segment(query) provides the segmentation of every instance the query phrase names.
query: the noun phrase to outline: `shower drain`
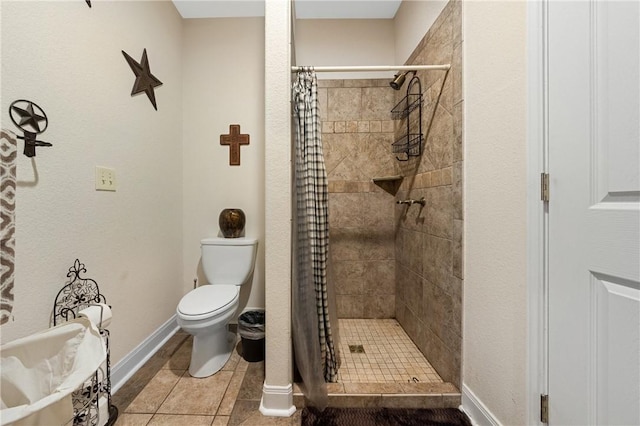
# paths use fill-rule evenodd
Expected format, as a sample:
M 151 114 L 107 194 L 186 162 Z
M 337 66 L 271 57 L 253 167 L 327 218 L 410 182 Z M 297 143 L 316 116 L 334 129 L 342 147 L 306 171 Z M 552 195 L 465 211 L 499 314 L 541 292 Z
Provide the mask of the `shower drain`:
M 349 347 L 350 353 L 365 353 L 365 351 L 363 345 L 348 345 Z

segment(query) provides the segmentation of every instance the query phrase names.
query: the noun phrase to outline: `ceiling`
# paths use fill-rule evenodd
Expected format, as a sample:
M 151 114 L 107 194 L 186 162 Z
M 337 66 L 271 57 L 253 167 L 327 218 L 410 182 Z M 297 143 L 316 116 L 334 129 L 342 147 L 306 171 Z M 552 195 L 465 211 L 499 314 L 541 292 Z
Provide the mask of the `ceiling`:
M 294 7 L 297 19 L 390 19 L 394 17 L 402 0 L 294 0 Z M 264 0 L 172 0 L 183 18 L 247 17 L 264 16 Z

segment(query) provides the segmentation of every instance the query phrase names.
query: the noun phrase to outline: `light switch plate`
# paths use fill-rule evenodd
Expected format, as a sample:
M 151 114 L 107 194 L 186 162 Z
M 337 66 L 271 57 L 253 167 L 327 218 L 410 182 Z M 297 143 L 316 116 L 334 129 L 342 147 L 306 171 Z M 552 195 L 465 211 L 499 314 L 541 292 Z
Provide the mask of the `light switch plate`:
M 95 173 L 95 189 L 98 191 L 116 191 L 116 178 L 114 169 L 98 166 L 96 166 Z

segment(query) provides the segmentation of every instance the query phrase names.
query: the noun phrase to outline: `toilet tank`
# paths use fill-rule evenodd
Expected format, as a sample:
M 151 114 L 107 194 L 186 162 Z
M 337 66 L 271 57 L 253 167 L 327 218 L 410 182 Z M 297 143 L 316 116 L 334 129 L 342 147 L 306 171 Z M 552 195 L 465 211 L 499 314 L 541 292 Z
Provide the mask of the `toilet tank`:
M 251 238 L 206 238 L 201 241 L 201 258 L 203 270 L 209 284 L 242 285 L 248 280 L 252 273 L 254 268 L 257 250 L 257 239 Z

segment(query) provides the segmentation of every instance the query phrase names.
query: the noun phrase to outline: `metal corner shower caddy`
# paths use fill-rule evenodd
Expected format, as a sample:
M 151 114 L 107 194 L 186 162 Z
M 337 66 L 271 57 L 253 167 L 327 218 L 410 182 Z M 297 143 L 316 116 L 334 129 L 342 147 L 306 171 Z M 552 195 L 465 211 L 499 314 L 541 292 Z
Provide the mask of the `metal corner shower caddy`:
M 422 110 L 423 98 L 421 82 L 415 71 L 413 71 L 413 76 L 408 84 L 405 97 L 391 110 L 392 119 L 397 120 L 406 119 L 406 131 L 404 135 L 395 141 L 392 145 L 393 153 L 401 156 L 396 155 L 396 159 L 400 161 L 407 161 L 412 157 L 420 156 L 422 151 L 422 143 L 423 139 L 422 126 Z M 418 114 L 417 132 L 411 132 L 411 126 L 415 119 L 412 112 L 417 109 Z

